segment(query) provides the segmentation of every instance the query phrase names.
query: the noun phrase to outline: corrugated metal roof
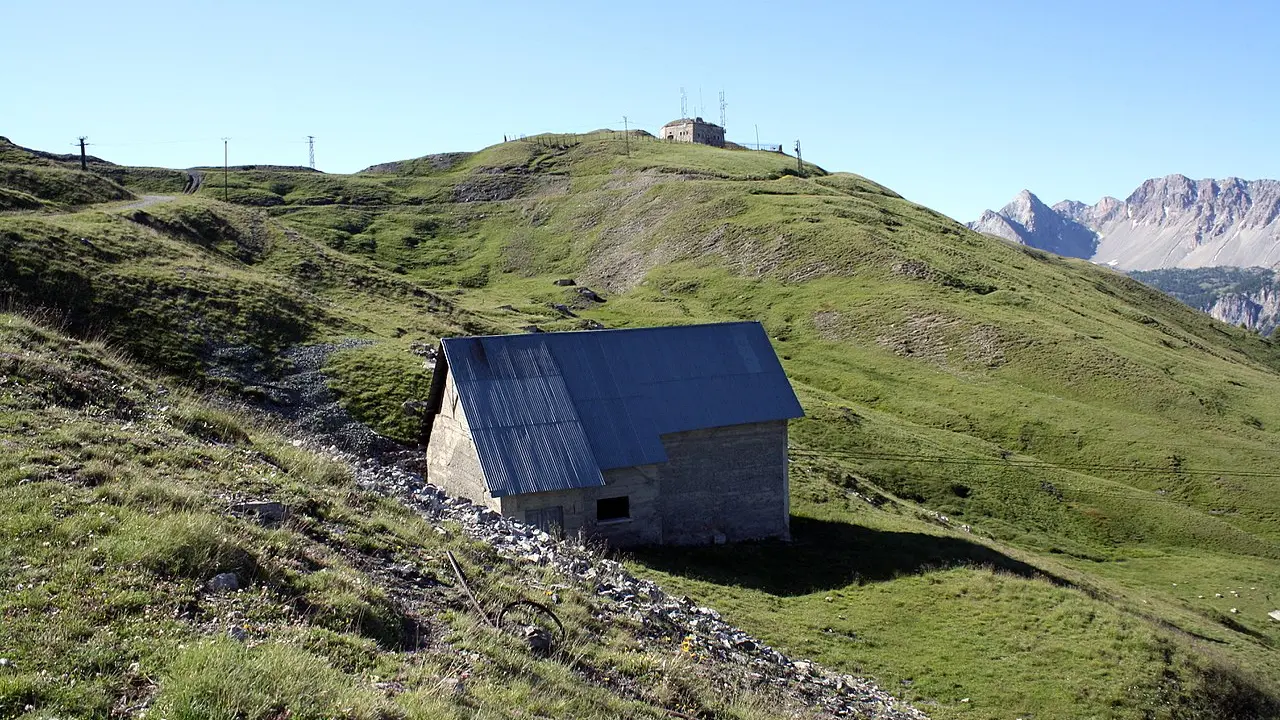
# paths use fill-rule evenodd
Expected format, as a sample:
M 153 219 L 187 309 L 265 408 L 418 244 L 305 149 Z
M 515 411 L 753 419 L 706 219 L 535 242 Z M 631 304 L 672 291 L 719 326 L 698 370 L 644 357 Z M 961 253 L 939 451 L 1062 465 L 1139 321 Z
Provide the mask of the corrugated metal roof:
M 443 347 L 473 434 L 491 493 L 496 496 L 604 485 L 601 470 L 662 462 L 668 459 L 659 436 L 667 433 L 799 417 L 804 414 L 762 326 L 754 321 L 708 325 L 444 339 Z

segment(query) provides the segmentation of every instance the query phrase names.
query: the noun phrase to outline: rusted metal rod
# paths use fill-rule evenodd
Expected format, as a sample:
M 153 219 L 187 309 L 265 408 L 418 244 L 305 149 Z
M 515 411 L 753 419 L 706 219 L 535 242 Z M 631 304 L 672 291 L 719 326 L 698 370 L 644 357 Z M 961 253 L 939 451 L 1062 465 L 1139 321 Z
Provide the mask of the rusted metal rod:
M 494 620 L 489 617 L 470 588 L 467 582 L 464 574 L 457 562 L 455 557 L 451 550 L 446 550 L 446 554 L 452 569 L 460 585 L 480 616 L 487 624 L 496 629 L 498 627 Z

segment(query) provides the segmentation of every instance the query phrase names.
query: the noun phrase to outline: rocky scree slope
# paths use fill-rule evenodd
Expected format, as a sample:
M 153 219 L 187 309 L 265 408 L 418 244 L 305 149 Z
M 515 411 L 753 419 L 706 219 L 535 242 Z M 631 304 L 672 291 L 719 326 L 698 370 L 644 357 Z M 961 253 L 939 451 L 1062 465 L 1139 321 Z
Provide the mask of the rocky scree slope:
M 997 213 L 989 210 L 968 226 L 974 230 L 1063 255 L 1086 259 L 1127 271 L 1218 266 L 1269 267 L 1280 262 L 1280 182 L 1267 179 L 1248 181 L 1237 178 L 1193 180 L 1178 174 L 1147 180 L 1123 201 L 1109 196 L 1092 205 L 1066 200 L 1048 208 L 1026 189 Z

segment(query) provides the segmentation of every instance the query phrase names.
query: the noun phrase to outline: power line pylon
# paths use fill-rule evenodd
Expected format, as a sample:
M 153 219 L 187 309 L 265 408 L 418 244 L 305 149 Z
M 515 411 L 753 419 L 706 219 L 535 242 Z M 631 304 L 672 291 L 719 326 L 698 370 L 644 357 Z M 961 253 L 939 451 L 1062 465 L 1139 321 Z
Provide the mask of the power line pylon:
M 308 135 L 309 159 L 309 165 L 312 170 L 315 170 L 316 166 L 315 162 L 314 141 L 314 136 Z

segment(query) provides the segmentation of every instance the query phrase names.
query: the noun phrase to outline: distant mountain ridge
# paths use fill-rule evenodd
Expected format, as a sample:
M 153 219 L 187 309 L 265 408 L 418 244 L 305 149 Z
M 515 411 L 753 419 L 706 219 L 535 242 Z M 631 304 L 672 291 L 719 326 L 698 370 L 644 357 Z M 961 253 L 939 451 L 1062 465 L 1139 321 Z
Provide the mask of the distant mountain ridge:
M 1280 181 L 1266 179 L 1249 181 L 1236 178 L 1195 180 L 1176 174 L 1146 181 L 1124 200 L 1106 196 L 1092 206 L 1070 199 L 1048 207 L 1027 189 L 998 211 L 986 210 L 978 220 L 967 224 L 971 229 L 1037 248 L 1112 266 L 1125 271 L 1219 266 L 1270 267 L 1280 263 Z

